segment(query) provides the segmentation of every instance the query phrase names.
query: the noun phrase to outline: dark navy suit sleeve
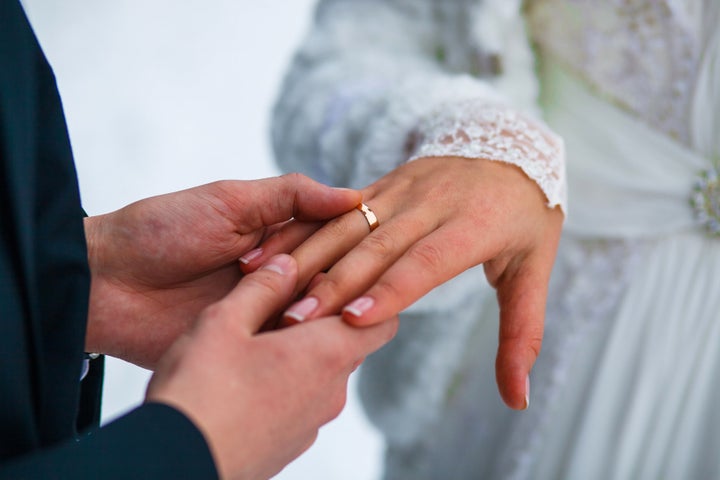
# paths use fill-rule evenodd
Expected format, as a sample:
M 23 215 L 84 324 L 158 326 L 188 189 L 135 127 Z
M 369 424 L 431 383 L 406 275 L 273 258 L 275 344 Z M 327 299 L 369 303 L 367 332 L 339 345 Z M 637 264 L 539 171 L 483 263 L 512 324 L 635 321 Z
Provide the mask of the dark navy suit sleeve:
M 159 404 L 147 404 L 102 428 L 92 430 L 76 440 L 18 459 L 0 468 L 0 479 L 90 479 L 118 480 L 135 479 L 195 479 L 218 478 L 204 439 L 195 426 L 182 414 L 170 407 Z
M 89 478 L 173 478 L 215 478 L 217 474 L 207 443 L 189 418 L 169 406 L 154 404 L 143 406 L 103 428 L 97 428 L 103 361 L 93 360 L 90 375 L 80 384 L 87 316 L 89 273 L 78 185 L 64 117 L 52 70 L 46 61 L 18 0 L 0 0 L 0 479 Z

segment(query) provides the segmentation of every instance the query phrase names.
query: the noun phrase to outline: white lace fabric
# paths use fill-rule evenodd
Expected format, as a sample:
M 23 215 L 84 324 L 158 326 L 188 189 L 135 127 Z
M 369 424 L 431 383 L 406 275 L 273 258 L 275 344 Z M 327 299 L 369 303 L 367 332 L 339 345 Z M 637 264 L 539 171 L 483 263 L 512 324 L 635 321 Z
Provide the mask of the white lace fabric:
M 304 44 L 287 77 L 286 86 L 277 105 L 273 134 L 278 161 L 286 169 L 304 172 L 324 182 L 362 188 L 412 157 L 449 155 L 506 162 L 520 167 L 543 190 L 549 206 L 567 210 L 564 157 L 561 140 L 538 120 L 532 119 L 537 110 L 538 87 L 533 68 L 534 61 L 517 1 L 496 0 L 481 2 L 455 1 L 440 2 L 429 0 L 413 2 L 399 0 L 354 2 L 339 0 L 327 0 L 320 2 L 315 28 Z M 488 28 L 478 29 L 469 24 L 465 36 L 448 34 L 470 9 L 470 17 L 481 20 Z M 412 138 L 414 149 L 407 149 Z
M 421 121 L 413 136 L 417 145 L 411 155 L 411 159 L 426 157 L 455 156 L 469 158 L 480 158 L 508 163 L 519 167 L 538 184 L 547 197 L 549 207 L 562 206 L 566 209 L 567 199 L 564 160 L 565 156 L 562 139 L 541 124 L 509 107 L 475 100 L 453 104 L 446 104 Z
M 531 0 L 526 2 L 530 34 L 542 53 L 552 55 L 611 101 L 632 113 L 654 128 L 690 146 L 689 117 L 702 47 L 702 0 Z

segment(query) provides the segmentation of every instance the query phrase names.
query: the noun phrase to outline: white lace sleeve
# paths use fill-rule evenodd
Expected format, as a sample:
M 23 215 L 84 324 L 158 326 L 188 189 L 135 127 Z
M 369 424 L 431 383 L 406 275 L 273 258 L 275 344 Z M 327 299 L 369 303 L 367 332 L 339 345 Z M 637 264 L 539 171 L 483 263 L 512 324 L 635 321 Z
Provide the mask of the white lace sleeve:
M 565 207 L 565 184 L 562 142 L 533 117 L 536 112 L 537 82 L 534 75 L 534 63 L 517 0 L 486 0 L 482 2 L 438 2 L 431 0 L 322 0 L 318 7 L 313 27 L 293 61 L 275 109 L 271 135 L 278 162 L 285 171 L 299 171 L 326 183 L 360 188 L 367 185 L 409 159 L 417 156 L 454 155 L 503 161 L 520 166 L 545 192 L 549 205 Z
M 560 206 L 566 212 L 567 195 L 564 162 L 564 146 L 562 140 L 542 124 L 508 107 L 483 101 L 471 101 L 452 104 L 447 104 L 421 121 L 413 135 L 411 160 L 424 157 L 455 156 L 470 158 L 481 158 L 509 163 L 519 167 L 538 184 L 547 197 L 549 207 Z

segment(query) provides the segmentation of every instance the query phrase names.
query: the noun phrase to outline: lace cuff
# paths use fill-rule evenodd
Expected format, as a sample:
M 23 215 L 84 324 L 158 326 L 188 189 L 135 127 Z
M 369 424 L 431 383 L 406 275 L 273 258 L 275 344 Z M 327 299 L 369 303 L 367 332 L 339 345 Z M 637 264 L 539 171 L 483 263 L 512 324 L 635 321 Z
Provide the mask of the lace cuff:
M 560 206 L 563 212 L 567 215 L 567 193 L 564 144 L 561 138 L 552 132 L 543 124 L 505 106 L 481 100 L 476 100 L 442 105 L 432 114 L 425 117 L 414 131 L 410 142 L 411 160 L 424 157 L 447 156 L 456 156 L 468 158 L 481 158 L 509 163 L 517 166 L 539 185 L 546 197 L 548 207 Z

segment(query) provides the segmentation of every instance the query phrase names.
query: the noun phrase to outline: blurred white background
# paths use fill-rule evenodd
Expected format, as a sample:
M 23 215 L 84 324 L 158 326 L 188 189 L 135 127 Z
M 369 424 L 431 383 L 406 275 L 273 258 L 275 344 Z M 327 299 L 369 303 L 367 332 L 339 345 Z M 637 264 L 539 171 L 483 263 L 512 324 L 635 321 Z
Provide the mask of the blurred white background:
M 111 1 L 49 0 L 23 0 L 24 5 L 57 76 L 75 154 L 84 206 L 90 215 L 111 211 L 140 198 L 226 178 L 249 179 L 276 175 L 268 139 L 270 110 L 293 50 L 309 26 L 314 0 L 183 0 L 121 0 Z M 335 422 L 324 428 L 312 449 L 275 478 L 282 480 L 319 479 L 368 480 L 378 477 L 382 446 L 380 437 L 366 422 L 352 390 L 345 412 Z M 105 385 L 104 418 L 106 422 L 142 401 L 149 372 L 112 359 L 108 363 Z

